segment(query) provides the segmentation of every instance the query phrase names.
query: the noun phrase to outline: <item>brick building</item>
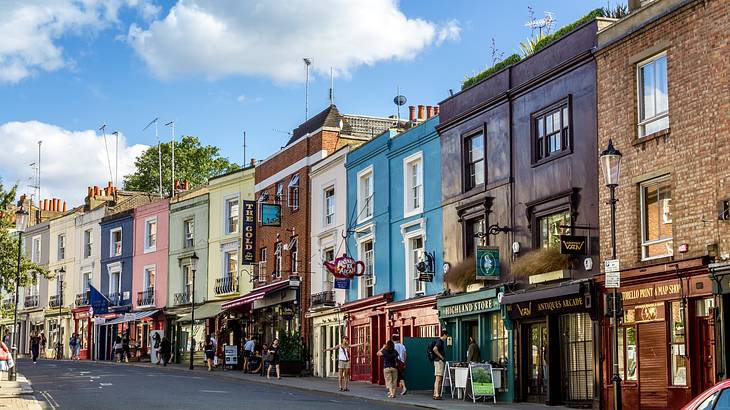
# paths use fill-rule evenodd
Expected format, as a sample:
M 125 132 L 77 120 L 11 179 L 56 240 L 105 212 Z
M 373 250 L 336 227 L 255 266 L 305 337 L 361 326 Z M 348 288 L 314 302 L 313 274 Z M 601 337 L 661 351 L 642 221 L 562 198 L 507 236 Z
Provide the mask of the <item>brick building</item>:
M 620 261 L 623 313 L 619 333 L 619 372 L 622 379 L 622 400 L 625 408 L 678 408 L 719 379 L 726 377 L 727 361 L 725 350 L 726 331 L 722 322 L 728 304 L 724 297 L 713 293 L 729 292 L 727 277 L 722 272 L 730 255 L 730 243 L 727 200 L 730 196 L 730 93 L 730 44 L 727 33 L 730 29 L 730 8 L 726 1 L 661 0 L 657 1 L 630 1 L 630 14 L 599 33 L 597 50 L 598 118 L 599 151 L 607 146 L 610 138 L 622 154 L 616 220 L 617 256 Z M 602 325 L 602 394 L 605 407 L 612 406 L 611 325 L 607 318 Z M 610 212 L 607 204 L 609 189 L 601 187 L 600 192 L 601 259 L 611 259 Z M 603 277 L 599 275 L 596 282 L 603 283 Z
M 250 305 L 250 330 L 261 342 L 270 343 L 273 339 L 300 330 L 305 344 L 310 347 L 310 325 L 303 315 L 308 310 L 312 268 L 309 239 L 311 225 L 310 208 L 310 188 L 309 175 L 311 165 L 346 145 L 360 145 L 390 128 L 397 126 L 394 119 L 341 114 L 333 104 L 295 129 L 285 147 L 256 166 L 255 171 L 255 197 L 257 201 L 256 261 L 258 269 L 255 274 L 255 288 L 253 292 L 236 303 Z M 265 226 L 261 218 L 268 219 L 271 215 L 261 211 L 268 205 L 281 206 L 280 226 Z

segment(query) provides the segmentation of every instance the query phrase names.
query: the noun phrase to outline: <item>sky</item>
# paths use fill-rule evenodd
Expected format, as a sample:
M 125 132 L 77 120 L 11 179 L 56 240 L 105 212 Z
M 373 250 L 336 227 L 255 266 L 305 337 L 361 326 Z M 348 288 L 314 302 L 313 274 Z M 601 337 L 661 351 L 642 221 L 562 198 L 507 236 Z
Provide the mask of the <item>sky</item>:
M 142 131 L 151 120 L 159 118 L 158 137 L 170 141 L 172 129 L 163 124 L 175 120 L 175 136 L 195 135 L 205 144 L 219 146 L 222 155 L 237 163 L 243 163 L 243 131 L 247 133 L 247 158 L 264 159 L 286 144 L 288 133 L 305 119 L 305 56 L 312 59 L 309 87 L 309 116 L 316 114 L 329 104 L 330 72 L 334 74 L 334 100 L 342 113 L 384 116 L 396 114 L 393 98 L 399 90 L 409 101 L 400 113 L 407 116 L 407 105 L 435 105 L 459 88 L 464 78 L 492 65 L 492 43 L 504 57 L 519 52 L 519 43 L 530 37 L 528 6 L 539 19 L 546 10 L 555 14 L 555 28 L 571 23 L 593 9 L 607 5 L 606 0 L 448 0 L 257 0 L 6 0 L 0 2 L 0 177 L 5 185 L 19 184 L 21 193 L 33 193 L 33 163 L 37 162 L 39 139 L 41 143 L 41 198 L 57 197 L 74 205 L 82 203 L 88 185 L 100 185 L 134 171 L 134 159 L 156 140 L 154 126 Z M 99 129 L 105 123 L 106 138 Z

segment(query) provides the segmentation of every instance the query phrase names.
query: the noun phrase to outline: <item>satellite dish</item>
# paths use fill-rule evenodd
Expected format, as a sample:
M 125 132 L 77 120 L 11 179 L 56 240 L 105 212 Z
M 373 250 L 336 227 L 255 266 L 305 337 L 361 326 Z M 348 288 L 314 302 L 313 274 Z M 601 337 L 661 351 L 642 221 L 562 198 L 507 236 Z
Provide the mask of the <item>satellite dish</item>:
M 394 97 L 393 102 L 398 106 L 402 106 L 406 104 L 407 100 L 407 99 L 405 96 L 401 95 L 396 95 L 398 96 Z

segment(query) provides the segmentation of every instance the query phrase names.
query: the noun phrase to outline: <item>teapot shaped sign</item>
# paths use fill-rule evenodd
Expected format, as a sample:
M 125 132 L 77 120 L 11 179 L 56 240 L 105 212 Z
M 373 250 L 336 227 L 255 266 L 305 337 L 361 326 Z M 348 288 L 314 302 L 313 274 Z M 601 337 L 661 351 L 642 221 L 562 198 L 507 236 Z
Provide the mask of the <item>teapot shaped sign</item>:
M 325 267 L 335 278 L 342 279 L 350 279 L 356 276 L 363 276 L 366 267 L 362 261 L 357 261 L 343 253 L 343 255 L 337 258 L 333 261 L 326 261 L 323 263 Z

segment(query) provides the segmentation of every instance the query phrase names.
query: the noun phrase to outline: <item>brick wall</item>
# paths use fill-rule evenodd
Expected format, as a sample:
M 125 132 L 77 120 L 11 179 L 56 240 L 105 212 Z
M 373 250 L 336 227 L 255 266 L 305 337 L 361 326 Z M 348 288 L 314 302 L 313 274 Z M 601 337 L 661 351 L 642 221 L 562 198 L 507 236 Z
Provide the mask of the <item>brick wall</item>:
M 718 243 L 721 255 L 730 253 L 730 222 L 718 221 L 718 200 L 730 198 L 730 67 L 730 8 L 725 0 L 709 0 L 692 3 L 597 53 L 599 150 L 603 150 L 612 137 L 615 147 L 623 153 L 620 185 L 617 190 L 617 252 L 622 270 L 646 264 L 641 262 L 641 231 L 639 182 L 663 171 L 671 173 L 671 203 L 674 261 L 707 254 L 707 244 Z M 662 44 L 666 44 L 669 106 L 669 133 L 639 142 L 637 131 L 637 86 L 635 57 Z M 609 192 L 607 188 L 601 188 L 600 193 L 601 254 L 604 260 L 610 257 L 610 212 L 607 203 Z M 685 243 L 690 246 L 686 254 L 678 253 L 677 246 Z M 598 184 L 603 185 L 602 172 Z

